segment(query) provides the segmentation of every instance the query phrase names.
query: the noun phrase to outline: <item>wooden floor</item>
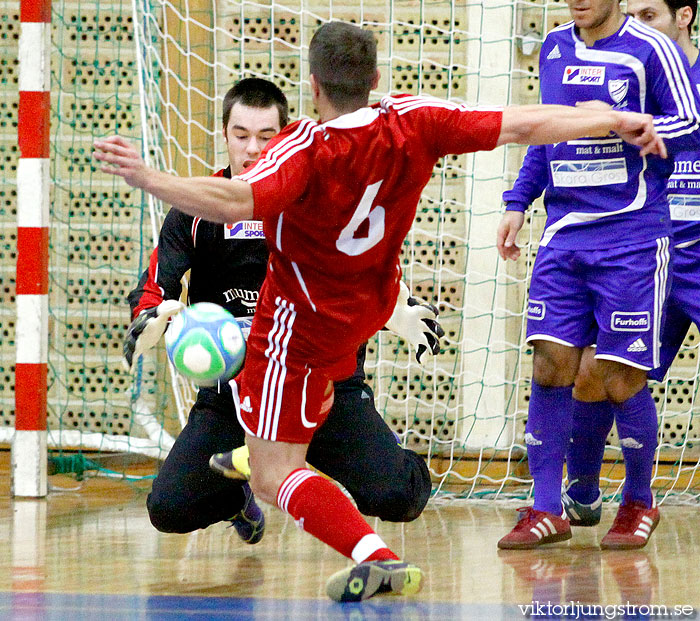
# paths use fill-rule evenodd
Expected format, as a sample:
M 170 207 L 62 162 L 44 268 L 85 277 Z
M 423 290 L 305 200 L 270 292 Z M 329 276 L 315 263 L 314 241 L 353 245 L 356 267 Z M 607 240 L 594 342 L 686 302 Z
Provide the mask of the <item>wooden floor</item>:
M 0 548 L 0 619 L 266 619 L 420 620 L 425 619 L 523 619 L 520 607 L 537 602 L 615 605 L 665 605 L 671 613 L 676 605 L 700 608 L 700 510 L 696 507 L 662 507 L 662 521 L 645 550 L 627 552 L 601 551 L 596 545 L 613 520 L 615 507 L 606 507 L 600 527 L 575 530 L 573 540 L 534 551 L 497 552 L 496 541 L 514 525 L 516 505 L 453 504 L 440 507 L 430 506 L 418 520 L 408 525 L 373 524 L 394 550 L 423 567 L 427 580 L 421 593 L 413 599 L 378 597 L 361 604 L 343 605 L 328 602 L 323 591 L 324 579 L 348 562 L 303 532 L 279 512 L 267 507 L 268 527 L 262 543 L 248 547 L 221 524 L 187 535 L 160 534 L 150 525 L 145 508 L 145 491 L 129 484 L 107 480 L 88 480 L 79 491 L 54 492 L 45 500 L 11 500 L 6 474 L 0 481 L 0 532 L 4 539 Z

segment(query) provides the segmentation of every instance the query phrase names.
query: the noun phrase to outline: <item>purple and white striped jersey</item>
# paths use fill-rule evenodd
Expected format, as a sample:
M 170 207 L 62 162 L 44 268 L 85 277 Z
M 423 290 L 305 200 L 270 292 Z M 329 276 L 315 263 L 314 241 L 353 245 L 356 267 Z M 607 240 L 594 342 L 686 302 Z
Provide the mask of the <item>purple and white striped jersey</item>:
M 679 248 L 688 246 L 700 240 L 700 150 L 682 151 L 675 155 L 673 172 L 668 183 L 668 198 L 673 228 L 674 245 Z M 690 76 L 694 87 L 700 94 L 700 57 L 690 69 Z
M 529 148 L 514 187 L 502 195 L 509 209 L 525 210 L 545 189 L 547 220 L 540 245 L 566 249 L 605 248 L 647 242 L 671 233 L 666 187 L 674 163 L 655 156 L 639 157 L 639 149 L 612 135 L 604 138 L 588 138 Z M 616 109 L 648 113 L 654 116 L 654 123 L 670 154 L 700 149 L 700 120 L 698 95 L 688 76 L 689 67 L 685 55 L 668 37 L 628 16 L 616 33 L 587 47 L 579 37 L 572 21 L 549 32 L 540 52 L 540 78 L 542 103 L 574 105 L 578 102 L 598 100 L 608 103 Z

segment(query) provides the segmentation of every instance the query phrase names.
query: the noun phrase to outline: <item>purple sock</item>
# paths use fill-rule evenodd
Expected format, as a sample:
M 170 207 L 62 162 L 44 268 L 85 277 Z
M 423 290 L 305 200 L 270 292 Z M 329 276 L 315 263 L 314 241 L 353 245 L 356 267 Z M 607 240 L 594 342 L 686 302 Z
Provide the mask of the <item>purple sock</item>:
M 534 509 L 559 515 L 562 513 L 561 498 L 562 475 L 564 459 L 571 434 L 572 420 L 572 386 L 562 387 L 547 387 L 539 385 L 533 379 L 526 429 L 526 438 L 529 468 L 534 481 Z
M 623 504 L 638 501 L 645 503 L 647 507 L 651 507 L 652 503 L 651 481 L 655 450 L 657 445 L 657 435 L 658 423 L 655 403 L 647 386 L 623 403 L 613 405 L 618 433 L 624 459 L 626 476 L 623 492 Z
M 592 402 L 585 402 L 573 399 L 573 420 L 571 441 L 569 445 L 566 458 L 567 462 L 567 475 L 569 482 L 577 481 L 570 486 L 568 495 L 579 503 L 590 504 L 597 500 L 599 492 L 599 477 L 603 459 L 606 440 L 614 421 L 614 412 L 612 404 L 608 401 Z

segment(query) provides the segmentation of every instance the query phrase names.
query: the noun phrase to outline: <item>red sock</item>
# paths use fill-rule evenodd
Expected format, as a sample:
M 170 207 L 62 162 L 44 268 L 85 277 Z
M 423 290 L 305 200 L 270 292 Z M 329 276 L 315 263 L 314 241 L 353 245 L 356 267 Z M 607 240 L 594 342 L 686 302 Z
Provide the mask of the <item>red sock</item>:
M 299 527 L 344 555 L 358 563 L 368 560 L 397 560 L 398 558 L 371 528 L 350 501 L 336 485 L 308 469 L 303 468 L 293 471 L 280 486 L 277 497 L 277 503 L 279 508 L 293 517 Z

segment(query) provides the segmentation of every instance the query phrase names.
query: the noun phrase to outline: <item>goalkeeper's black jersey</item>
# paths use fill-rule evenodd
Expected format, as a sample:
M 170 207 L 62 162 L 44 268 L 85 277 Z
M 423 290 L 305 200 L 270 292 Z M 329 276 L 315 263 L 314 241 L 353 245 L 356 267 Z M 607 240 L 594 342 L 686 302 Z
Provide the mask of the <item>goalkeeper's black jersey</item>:
M 213 223 L 202 219 L 190 216 L 172 208 L 168 213 L 161 228 L 158 245 L 151 256 L 148 269 L 142 274 L 137 288 L 128 295 L 133 318 L 143 309 L 157 306 L 163 299 L 179 299 L 182 287 L 181 282 L 183 276 L 190 269 L 187 303 L 212 302 L 224 307 L 237 318 L 252 317 L 265 274 L 268 257 L 268 252 L 261 227 L 257 222 L 239 223 L 233 226 Z M 215 175 L 230 178 L 230 168 L 226 168 Z
M 187 298 L 187 303 L 212 302 L 225 308 L 237 318 L 253 317 L 259 291 L 264 279 L 268 260 L 268 250 L 262 231 L 261 223 L 252 221 L 229 225 L 217 224 L 193 217 L 171 208 L 163 222 L 157 246 L 151 255 L 148 268 L 143 272 L 136 288 L 129 293 L 128 298 L 133 319 L 144 309 L 158 306 L 164 299 L 179 299 L 182 291 L 182 277 L 190 270 Z M 353 378 L 363 380 L 364 346 L 358 353 L 358 367 Z M 215 174 L 230 179 L 230 167 Z

